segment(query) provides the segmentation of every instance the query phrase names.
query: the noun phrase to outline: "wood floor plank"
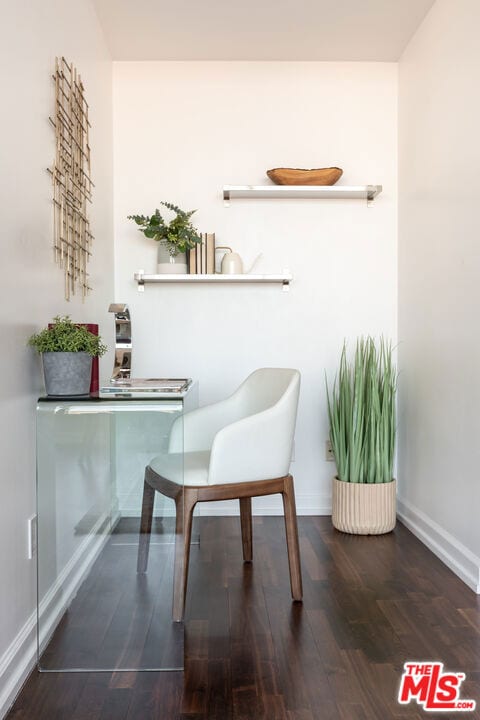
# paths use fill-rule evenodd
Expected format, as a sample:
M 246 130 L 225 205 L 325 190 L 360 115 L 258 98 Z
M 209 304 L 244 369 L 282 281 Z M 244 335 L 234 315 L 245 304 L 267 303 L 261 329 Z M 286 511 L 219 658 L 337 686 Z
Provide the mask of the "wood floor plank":
M 125 720 L 128 716 L 130 704 L 132 703 L 133 691 L 128 688 L 120 688 L 111 690 L 110 690 L 104 701 L 99 719 L 100 720 Z
M 90 674 L 79 697 L 77 705 L 71 717 L 71 720 L 99 720 L 104 705 L 110 691 L 109 674 Z
M 216 659 L 208 661 L 207 686 L 207 692 L 205 718 L 212 720 L 232 720 L 233 716 L 233 706 L 231 701 L 232 695 L 231 668 L 230 660 L 220 660 Z

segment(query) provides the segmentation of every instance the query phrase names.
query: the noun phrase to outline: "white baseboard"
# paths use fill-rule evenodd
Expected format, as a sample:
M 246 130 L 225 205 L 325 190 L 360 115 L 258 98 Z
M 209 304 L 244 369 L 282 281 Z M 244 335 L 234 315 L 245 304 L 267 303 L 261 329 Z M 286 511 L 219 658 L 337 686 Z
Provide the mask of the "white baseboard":
M 456 574 L 462 581 L 476 593 L 480 595 L 480 558 L 473 553 L 453 536 L 445 530 L 423 512 L 415 508 L 407 501 L 397 498 L 397 514 L 402 523 Z
M 41 629 L 40 644 L 42 648 L 50 638 L 68 606 L 76 594 L 86 575 L 108 541 L 108 535 L 98 534 L 108 518 L 105 514 L 97 522 L 89 535 L 85 537 L 40 604 Z M 5 717 L 31 671 L 35 667 L 37 658 L 37 614 L 35 610 L 29 617 L 12 642 L 0 658 L 0 719 Z
M 331 497 L 328 495 L 323 496 L 316 494 L 302 494 L 296 493 L 296 508 L 298 516 L 318 516 L 331 515 Z M 282 498 L 278 495 L 272 495 L 257 498 L 253 498 L 252 509 L 252 514 L 259 516 L 284 516 Z M 239 505 L 238 501 L 219 501 L 208 503 L 199 503 L 198 506 L 197 514 L 201 516 L 235 516 L 239 515 Z
M 0 718 L 4 718 L 10 708 L 28 676 L 35 665 L 36 659 L 36 613 L 33 612 L 0 659 Z

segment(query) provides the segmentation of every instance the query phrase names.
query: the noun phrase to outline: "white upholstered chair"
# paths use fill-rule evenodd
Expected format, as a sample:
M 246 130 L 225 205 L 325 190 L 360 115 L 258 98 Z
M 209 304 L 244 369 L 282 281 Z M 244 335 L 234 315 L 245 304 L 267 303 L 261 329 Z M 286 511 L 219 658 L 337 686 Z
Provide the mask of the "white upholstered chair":
M 155 491 L 174 499 L 176 504 L 176 538 L 173 618 L 177 621 L 183 620 L 187 581 L 193 512 L 197 502 L 233 499 L 239 498 L 244 562 L 252 562 L 252 532 L 251 497 L 280 493 L 283 498 L 292 598 L 298 601 L 302 599 L 302 585 L 293 479 L 289 472 L 296 419 L 301 374 L 295 369 L 265 368 L 254 371 L 231 396 L 225 400 L 193 411 L 176 420 L 171 431 L 168 454 L 155 457 L 146 468 L 142 509 L 138 558 L 138 572 L 145 572 L 147 568 Z M 180 453 L 184 453 L 183 464 Z

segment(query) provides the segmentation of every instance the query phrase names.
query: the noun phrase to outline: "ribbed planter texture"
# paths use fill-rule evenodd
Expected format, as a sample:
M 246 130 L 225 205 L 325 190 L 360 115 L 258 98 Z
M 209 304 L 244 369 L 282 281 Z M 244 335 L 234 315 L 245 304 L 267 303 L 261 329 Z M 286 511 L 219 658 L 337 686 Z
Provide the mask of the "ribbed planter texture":
M 157 272 L 160 274 L 187 274 L 187 262 L 186 253 L 180 253 L 173 257 L 166 248 L 160 243 L 158 247 L 157 264 Z
M 335 528 L 345 533 L 370 535 L 388 533 L 396 526 L 396 480 L 386 483 L 352 483 L 340 481 L 333 477 L 332 494 L 332 522 Z
M 87 352 L 48 352 L 43 354 L 43 362 L 45 385 L 47 395 L 62 396 L 85 395 L 89 394 L 91 378 L 92 357 Z

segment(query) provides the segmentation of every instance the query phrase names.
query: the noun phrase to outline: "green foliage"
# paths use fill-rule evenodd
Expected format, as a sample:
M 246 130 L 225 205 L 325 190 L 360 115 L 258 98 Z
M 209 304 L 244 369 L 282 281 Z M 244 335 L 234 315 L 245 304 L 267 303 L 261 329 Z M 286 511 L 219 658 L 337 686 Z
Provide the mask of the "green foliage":
M 167 202 L 159 203 L 168 210 L 175 212 L 175 217 L 167 224 L 157 208 L 152 216 L 136 215 L 127 216 L 131 219 L 139 226 L 139 230 L 148 238 L 153 239 L 163 244 L 167 249 L 171 256 L 175 256 L 188 251 L 194 248 L 196 243 L 201 243 L 201 237 L 191 221 L 192 216 L 197 210 L 185 212 L 175 205 Z
M 73 323 L 69 316 L 56 316 L 50 328 L 47 327 L 37 334 L 33 334 L 29 339 L 28 344 L 36 348 L 39 353 L 54 352 L 87 352 L 91 357 L 103 356 L 107 349 L 107 346 L 103 344 L 101 338 L 88 331 L 85 327 Z
M 328 409 L 330 424 L 330 439 L 337 467 L 338 477 L 342 481 L 360 483 L 385 483 L 393 480 L 393 469 L 396 429 L 396 395 L 397 373 L 392 361 L 392 345 L 381 337 L 378 350 L 374 338 L 357 339 L 354 363 L 348 362 L 345 342 L 342 350 L 339 372 L 335 379 L 331 394 L 327 386 Z

